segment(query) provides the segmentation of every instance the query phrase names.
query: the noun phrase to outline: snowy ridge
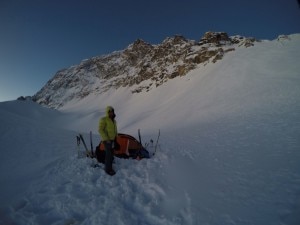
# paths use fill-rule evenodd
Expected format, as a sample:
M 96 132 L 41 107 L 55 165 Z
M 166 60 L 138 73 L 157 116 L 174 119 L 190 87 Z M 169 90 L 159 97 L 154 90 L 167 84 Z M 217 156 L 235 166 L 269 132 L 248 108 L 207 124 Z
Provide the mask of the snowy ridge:
M 204 224 L 214 225 L 225 224 L 259 225 L 263 224 L 294 225 L 299 224 L 300 206 L 300 140 L 300 90 L 299 62 L 300 54 L 300 34 L 281 36 L 278 40 L 260 42 L 249 48 L 240 48 L 225 55 L 222 60 L 209 64 L 204 67 L 200 66 L 181 77 L 176 77 L 160 85 L 156 90 L 132 95 L 131 91 L 124 87 L 110 90 L 100 95 L 93 93 L 78 101 L 74 99 L 70 101 L 58 111 L 49 109 L 28 101 L 16 101 L 0 103 L 0 146 L 1 150 L 0 169 L 1 186 L 0 203 L 0 224 L 56 224 L 81 224 L 85 225 L 110 224 L 122 224 L 126 225 L 151 224 L 155 225 Z M 78 131 L 94 131 L 94 145 L 100 141 L 97 132 L 97 121 L 108 104 L 116 108 L 119 131 L 136 136 L 137 128 L 142 130 L 143 143 L 157 136 L 157 128 L 161 128 L 161 145 L 153 159 L 139 161 L 116 159 L 115 167 L 117 174 L 113 177 L 106 176 L 101 166 L 97 168 L 90 167 L 96 162 L 87 158 L 77 159 L 77 147 L 74 139 Z
M 234 51 L 236 48 L 253 46 L 256 40 L 253 38 L 247 38 L 238 36 L 230 37 L 224 32 L 208 32 L 197 42 L 192 40 L 188 40 L 182 36 L 167 37 L 160 45 L 152 45 L 144 41 L 139 39 L 125 49 L 108 55 L 96 57 L 84 60 L 78 65 L 57 72 L 55 75 L 33 98 L 37 103 L 53 108 L 60 108 L 73 100 L 78 101 L 92 94 L 100 95 L 112 89 L 118 89 L 121 87 L 125 87 L 133 93 L 155 91 L 156 88 L 169 80 L 179 76 L 184 76 L 190 71 L 200 65 L 204 66 L 209 63 L 214 63 L 222 58 L 228 52 Z

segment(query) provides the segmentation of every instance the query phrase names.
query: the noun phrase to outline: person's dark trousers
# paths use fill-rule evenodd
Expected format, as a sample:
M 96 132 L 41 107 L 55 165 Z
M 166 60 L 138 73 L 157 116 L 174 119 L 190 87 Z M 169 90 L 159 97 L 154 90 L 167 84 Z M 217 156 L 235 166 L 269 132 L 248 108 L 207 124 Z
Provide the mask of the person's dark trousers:
M 106 151 L 105 158 L 105 171 L 107 172 L 112 171 L 112 164 L 114 156 L 113 155 L 113 151 L 114 151 L 112 147 L 112 143 L 114 142 L 109 142 L 111 143 L 107 143 L 103 144 L 105 145 L 105 153 Z

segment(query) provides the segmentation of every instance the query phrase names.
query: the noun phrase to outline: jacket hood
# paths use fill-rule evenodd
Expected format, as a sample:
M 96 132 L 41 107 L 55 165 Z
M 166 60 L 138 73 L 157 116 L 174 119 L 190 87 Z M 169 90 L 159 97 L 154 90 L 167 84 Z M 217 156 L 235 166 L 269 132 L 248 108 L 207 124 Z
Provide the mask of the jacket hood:
M 111 106 L 107 106 L 106 109 L 106 116 L 109 117 L 109 111 L 113 110 L 114 112 L 114 108 Z

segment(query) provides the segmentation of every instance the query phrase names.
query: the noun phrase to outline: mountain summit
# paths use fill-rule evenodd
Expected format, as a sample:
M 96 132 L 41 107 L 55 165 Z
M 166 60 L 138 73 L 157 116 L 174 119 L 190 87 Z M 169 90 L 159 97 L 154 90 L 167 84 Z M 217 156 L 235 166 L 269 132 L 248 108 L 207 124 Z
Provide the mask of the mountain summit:
M 256 41 L 254 38 L 247 38 L 240 36 L 229 37 L 225 32 L 206 32 L 199 41 L 189 40 L 182 36 L 178 35 L 166 38 L 161 44 L 156 45 L 152 45 L 140 39 L 131 44 L 125 49 L 121 51 L 117 51 L 107 55 L 99 56 L 84 60 L 80 64 L 58 71 L 52 79 L 38 92 L 33 96 L 33 100 L 42 105 L 53 108 L 59 108 L 63 106 L 68 102 L 76 99 L 81 100 L 92 93 L 99 95 L 107 91 L 112 88 L 129 87 L 132 93 L 138 93 L 144 91 L 150 91 L 171 79 L 180 76 L 184 76 L 190 71 L 200 66 L 204 66 L 210 63 L 214 63 L 222 59 L 225 54 L 232 51 L 240 47 L 249 47 L 254 45 Z

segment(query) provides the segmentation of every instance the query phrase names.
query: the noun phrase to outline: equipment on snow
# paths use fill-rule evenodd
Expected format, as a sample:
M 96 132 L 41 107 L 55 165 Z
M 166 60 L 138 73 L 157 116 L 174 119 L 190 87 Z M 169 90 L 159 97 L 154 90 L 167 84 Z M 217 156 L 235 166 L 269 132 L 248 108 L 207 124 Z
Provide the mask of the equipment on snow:
M 135 159 L 150 158 L 149 153 L 142 145 L 139 141 L 136 140 L 133 136 L 126 134 L 118 133 L 116 141 L 116 145 L 119 145 L 119 148 L 115 148 L 114 154 L 116 157 L 123 158 L 133 158 Z M 105 150 L 103 142 L 101 141 L 99 145 L 100 146 L 97 146 L 95 155 L 96 155 L 98 161 L 103 163 L 105 158 Z
M 159 130 L 158 137 L 157 138 L 154 151 L 153 156 L 155 155 L 158 145 L 158 143 L 160 136 L 160 128 Z
M 141 136 L 140 131 L 140 129 L 138 129 L 139 142 L 142 144 Z
M 118 134 L 116 139 L 113 144 L 114 148 L 114 156 L 121 158 L 131 158 L 139 160 L 145 158 L 151 158 L 149 153 L 148 148 L 154 149 L 153 156 L 155 155 L 158 147 L 159 147 L 160 129 L 154 146 L 154 140 L 150 139 L 151 146 L 148 146 L 149 143 L 145 143 L 145 147 L 143 146 L 142 141 L 140 129 L 138 130 L 139 141 L 132 136 L 127 134 L 121 133 Z M 105 163 L 105 152 L 104 143 L 101 141 L 94 151 L 93 146 L 92 135 L 92 131 L 90 131 L 90 143 L 91 149 L 89 150 L 82 134 L 80 134 L 76 137 L 78 149 L 78 158 L 87 157 L 96 158 L 99 163 Z M 85 150 L 86 151 L 82 152 L 81 157 L 79 153 L 80 145 L 81 141 L 83 145 Z M 99 166 L 94 166 L 97 167 Z
M 77 139 L 78 153 L 79 156 L 79 150 L 80 142 L 82 142 L 85 149 L 85 153 L 87 157 L 93 157 L 92 151 L 90 151 L 87 147 L 86 143 L 82 135 L 83 134 L 79 134 L 79 136 L 77 136 Z
M 92 131 L 90 131 L 90 139 L 91 151 L 92 157 L 94 155 L 93 146 L 92 135 Z
M 77 144 L 77 157 L 80 158 L 85 157 L 85 155 L 83 156 L 79 153 L 81 153 L 80 150 L 80 137 L 78 136 L 76 136 Z

